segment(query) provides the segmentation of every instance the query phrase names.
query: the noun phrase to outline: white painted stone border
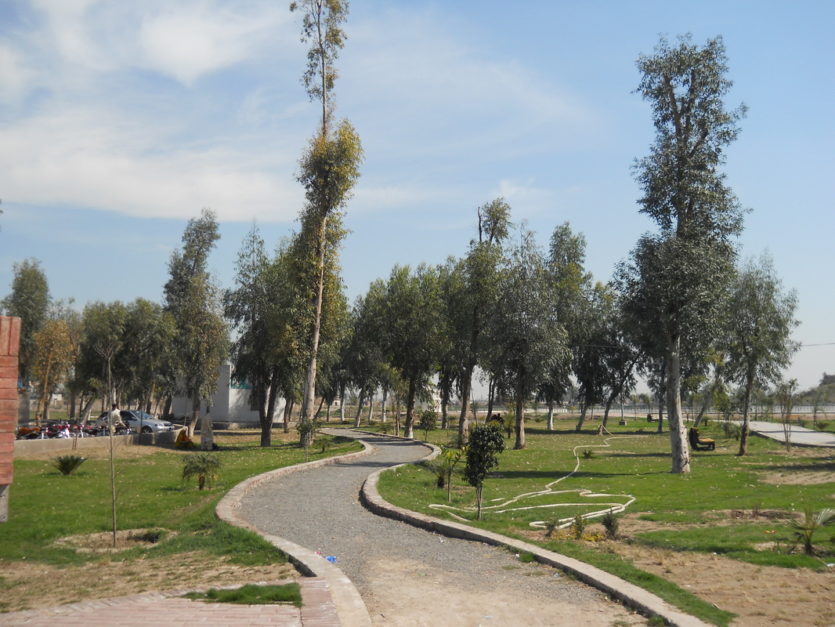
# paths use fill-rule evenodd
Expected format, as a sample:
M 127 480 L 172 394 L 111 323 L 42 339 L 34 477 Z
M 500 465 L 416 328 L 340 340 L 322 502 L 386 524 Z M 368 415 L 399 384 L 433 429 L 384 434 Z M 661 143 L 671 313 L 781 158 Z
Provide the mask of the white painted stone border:
M 286 554 L 291 562 L 303 575 L 326 579 L 341 625 L 348 627 L 371 627 L 371 620 L 366 606 L 354 585 L 337 566 L 327 561 L 323 556 L 283 538 L 262 532 L 239 516 L 241 501 L 247 492 L 261 483 L 289 474 L 361 457 L 373 453 L 374 447 L 360 440 L 365 450 L 277 469 L 247 479 L 233 487 L 221 500 L 216 507 L 216 514 L 218 518 L 237 527 L 246 529 L 258 534 Z
M 657 596 L 629 582 L 583 562 L 516 539 L 451 521 L 446 521 L 392 505 L 380 496 L 377 487 L 381 473 L 410 464 L 401 464 L 373 472 L 364 482 L 360 494 L 363 505 L 376 514 L 398 520 L 446 536 L 481 542 L 510 549 L 517 552 L 532 554 L 537 561 L 567 572 L 576 578 L 602 591 L 646 616 L 659 616 L 672 625 L 683 627 L 707 627 L 707 623 L 676 608 Z M 432 444 L 422 443 L 434 450 L 421 461 L 431 460 L 441 451 Z

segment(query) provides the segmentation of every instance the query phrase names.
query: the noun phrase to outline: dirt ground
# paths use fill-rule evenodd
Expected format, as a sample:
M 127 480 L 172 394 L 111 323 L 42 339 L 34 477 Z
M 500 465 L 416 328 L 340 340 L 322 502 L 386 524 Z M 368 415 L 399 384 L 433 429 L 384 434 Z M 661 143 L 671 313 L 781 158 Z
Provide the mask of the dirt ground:
M 216 557 L 195 553 L 122 562 L 107 560 L 86 565 L 62 568 L 36 563 L 0 561 L 0 611 L 11 611 L 43 608 L 85 600 L 115 597 L 150 591 L 184 590 L 241 585 L 245 583 L 272 582 L 299 578 L 292 565 L 284 564 L 265 567 L 245 567 L 229 563 Z
M 557 600 L 515 587 L 511 589 L 487 589 L 472 582 L 456 580 L 447 572 L 428 567 L 420 562 L 386 560 L 375 563 L 376 577 L 370 583 L 370 592 L 364 591 L 363 595 L 374 625 L 404 627 L 433 627 L 443 624 L 466 626 L 489 625 L 507 627 L 522 625 L 534 627 L 558 625 L 616 626 L 646 625 L 645 618 L 606 598 L 578 603 Z M 525 564 L 529 576 L 553 576 L 553 569 L 535 564 Z

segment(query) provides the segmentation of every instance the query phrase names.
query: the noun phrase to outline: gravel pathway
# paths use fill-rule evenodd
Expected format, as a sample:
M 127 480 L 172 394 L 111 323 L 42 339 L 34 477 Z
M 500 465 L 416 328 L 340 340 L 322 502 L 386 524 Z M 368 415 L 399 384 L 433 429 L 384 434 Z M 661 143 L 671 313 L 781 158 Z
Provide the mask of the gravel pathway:
M 536 564 L 523 564 L 507 551 L 479 543 L 447 538 L 367 512 L 357 499 L 360 488 L 367 475 L 383 467 L 414 461 L 427 455 L 427 448 L 406 440 L 341 431 L 372 443 L 377 449 L 373 454 L 355 460 L 292 474 L 259 485 L 244 497 L 239 515 L 266 533 L 277 535 L 305 547 L 337 558 L 337 566 L 356 584 L 376 625 L 437 625 L 439 620 L 453 625 L 552 625 L 585 623 L 594 625 L 639 624 L 644 621 L 590 587 L 576 582 L 553 569 Z

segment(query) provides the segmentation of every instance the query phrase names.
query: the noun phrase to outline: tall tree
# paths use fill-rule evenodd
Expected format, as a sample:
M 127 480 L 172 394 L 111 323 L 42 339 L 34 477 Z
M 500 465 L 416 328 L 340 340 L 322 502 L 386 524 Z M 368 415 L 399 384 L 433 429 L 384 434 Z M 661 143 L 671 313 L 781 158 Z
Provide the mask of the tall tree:
M 681 409 L 681 370 L 682 344 L 687 338 L 705 333 L 716 323 L 718 305 L 731 274 L 735 251 L 731 240 L 742 229 L 742 210 L 719 169 L 724 161 L 724 150 L 738 135 L 737 121 L 744 115 L 744 105 L 729 112 L 722 101 L 732 84 L 728 78 L 725 51 L 721 36 L 710 40 L 702 47 L 693 44 L 688 34 L 675 45 L 662 38 L 652 56 L 639 56 L 637 64 L 642 76 L 637 92 L 652 105 L 656 136 L 649 155 L 635 163 L 635 175 L 644 192 L 640 211 L 655 220 L 661 231 L 654 241 L 657 266 L 653 276 L 661 285 L 656 285 L 659 331 L 664 336 L 668 419 L 670 425 L 673 473 L 687 473 L 690 469 L 689 451 Z
M 498 301 L 489 322 L 490 338 L 494 348 L 490 351 L 492 364 L 489 369 L 493 372 L 500 389 L 514 398 L 516 408 L 515 449 L 522 449 L 526 445 L 524 414 L 525 405 L 558 364 L 565 362 L 568 354 L 567 337 L 564 329 L 557 319 L 556 311 L 553 305 L 553 285 L 547 273 L 543 256 L 535 244 L 532 232 L 522 231 L 520 244 L 514 250 L 509 264 L 500 275 Z
M 49 405 L 56 385 L 62 382 L 70 369 L 73 359 L 73 343 L 69 326 L 66 321 L 59 318 L 47 320 L 42 327 L 34 336 L 35 352 L 32 374 L 37 378 L 40 389 L 39 412 L 36 412 L 37 423 L 41 424 L 41 414 L 44 421 L 48 419 Z
M 36 347 L 34 337 L 46 321 L 50 299 L 47 279 L 39 260 L 32 258 L 13 264 L 12 292 L 1 301 L 7 315 L 21 317 L 21 325 L 19 357 L 19 376 L 24 386 L 28 386 L 34 365 Z
M 124 332 L 127 315 L 127 310 L 121 302 L 106 303 L 100 302 L 93 302 L 84 307 L 84 344 L 89 347 L 89 351 L 99 373 L 100 389 L 105 392 L 108 407 L 112 403 L 117 401 L 119 390 L 123 388 L 122 381 L 114 377 L 114 363 L 119 352 L 124 344 L 125 336 Z
M 178 375 L 185 392 L 192 401 L 192 417 L 188 429 L 191 437 L 199 419 L 201 400 L 210 398 L 216 387 L 218 370 L 228 351 L 227 329 L 221 314 L 220 298 L 207 269 L 208 256 L 219 236 L 217 223 L 213 211 L 203 209 L 200 219 L 190 219 L 182 237 L 183 248 L 172 253 L 169 263 L 170 277 L 164 288 L 166 302 L 165 307 L 173 316 L 176 327 L 174 342 Z
M 302 12 L 302 42 L 310 44 L 307 67 L 302 79 L 311 101 L 319 101 L 321 109 L 321 125 L 302 158 L 299 179 L 305 189 L 307 202 L 302 214 L 302 237 L 309 243 L 304 253 L 314 266 L 312 281 L 302 289 L 308 295 L 311 311 L 307 356 L 308 362 L 305 376 L 300 421 L 305 422 L 312 419 L 315 398 L 323 303 L 325 299 L 326 267 L 329 246 L 328 237 L 329 222 L 339 219 L 339 213 L 344 206 L 358 177 L 362 151 L 359 138 L 351 124 L 344 120 L 334 129 L 330 128 L 333 106 L 332 93 L 336 76 L 335 62 L 346 37 L 341 25 L 347 18 L 348 0 L 301 0 L 290 4 L 290 10 Z M 303 433 L 305 438 L 312 438 L 312 431 L 305 429 Z
M 384 320 L 386 331 L 385 336 L 387 359 L 398 371 L 407 386 L 406 405 L 405 436 L 409 438 L 413 437 L 413 412 L 416 398 L 421 391 L 425 389 L 436 364 L 439 332 L 442 316 L 438 278 L 433 268 L 422 265 L 413 273 L 408 266 L 395 266 L 386 287 Z
M 758 263 L 749 262 L 738 273 L 732 285 L 727 310 L 726 327 L 721 343 L 729 357 L 723 371 L 726 378 L 742 386 L 743 425 L 738 455 L 747 454 L 747 440 L 749 412 L 754 385 L 776 384 L 780 381 L 782 369 L 788 366 L 798 345 L 790 339 L 791 330 L 799 323 L 794 317 L 797 299 L 794 292 L 784 293 L 769 257 L 763 256 Z
M 457 356 L 459 373 L 458 380 L 461 398 L 461 408 L 458 427 L 458 440 L 461 445 L 467 438 L 469 405 L 473 374 L 485 352 L 485 330 L 489 320 L 489 313 L 495 305 L 498 295 L 498 269 L 503 258 L 502 244 L 508 235 L 510 225 L 510 206 L 502 197 L 478 207 L 478 237 L 470 242 L 468 253 L 461 263 L 461 274 L 460 289 L 449 292 L 447 311 L 451 314 L 449 322 L 456 340 L 453 350 Z
M 570 379 L 572 362 L 582 344 L 582 313 L 585 309 L 585 299 L 591 283 L 591 275 L 584 270 L 586 240 L 582 234 L 574 234 L 569 223 L 565 222 L 554 229 L 551 237 L 547 262 L 547 269 L 554 293 L 553 298 L 557 319 L 566 331 L 571 352 L 565 355 L 565 359 L 557 360 L 549 371 L 538 392 L 538 397 L 548 405 L 547 429 L 552 431 L 554 427 L 553 415 L 554 405 L 560 401 L 572 385 Z

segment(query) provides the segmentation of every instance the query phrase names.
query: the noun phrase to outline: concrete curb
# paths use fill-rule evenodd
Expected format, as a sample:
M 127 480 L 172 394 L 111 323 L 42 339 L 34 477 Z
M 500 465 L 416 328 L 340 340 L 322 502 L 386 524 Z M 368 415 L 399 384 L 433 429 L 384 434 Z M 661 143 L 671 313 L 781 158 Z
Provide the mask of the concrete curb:
M 445 521 L 392 505 L 380 496 L 377 487 L 381 473 L 409 464 L 403 464 L 374 472 L 364 482 L 360 495 L 362 504 L 376 514 L 404 522 L 445 536 L 486 543 L 533 555 L 538 562 L 555 567 L 600 590 L 646 616 L 659 616 L 672 625 L 683 627 L 706 627 L 708 624 L 695 617 L 682 612 L 657 596 L 622 579 L 593 566 L 574 559 L 513 538 L 450 521 Z M 433 448 L 434 452 L 420 461 L 431 460 L 440 451 L 433 445 L 422 443 Z
M 216 514 L 218 518 L 237 527 L 246 529 L 258 534 L 287 555 L 289 559 L 300 572 L 309 577 L 319 577 L 327 582 L 340 624 L 352 627 L 371 627 L 371 619 L 365 604 L 353 583 L 344 575 L 340 569 L 315 552 L 280 537 L 264 533 L 240 517 L 241 501 L 247 492 L 263 482 L 293 473 L 320 467 L 365 456 L 374 451 L 373 447 L 365 442 L 360 441 L 364 447 L 363 451 L 348 454 L 277 469 L 247 479 L 233 487 L 221 500 L 216 507 Z

